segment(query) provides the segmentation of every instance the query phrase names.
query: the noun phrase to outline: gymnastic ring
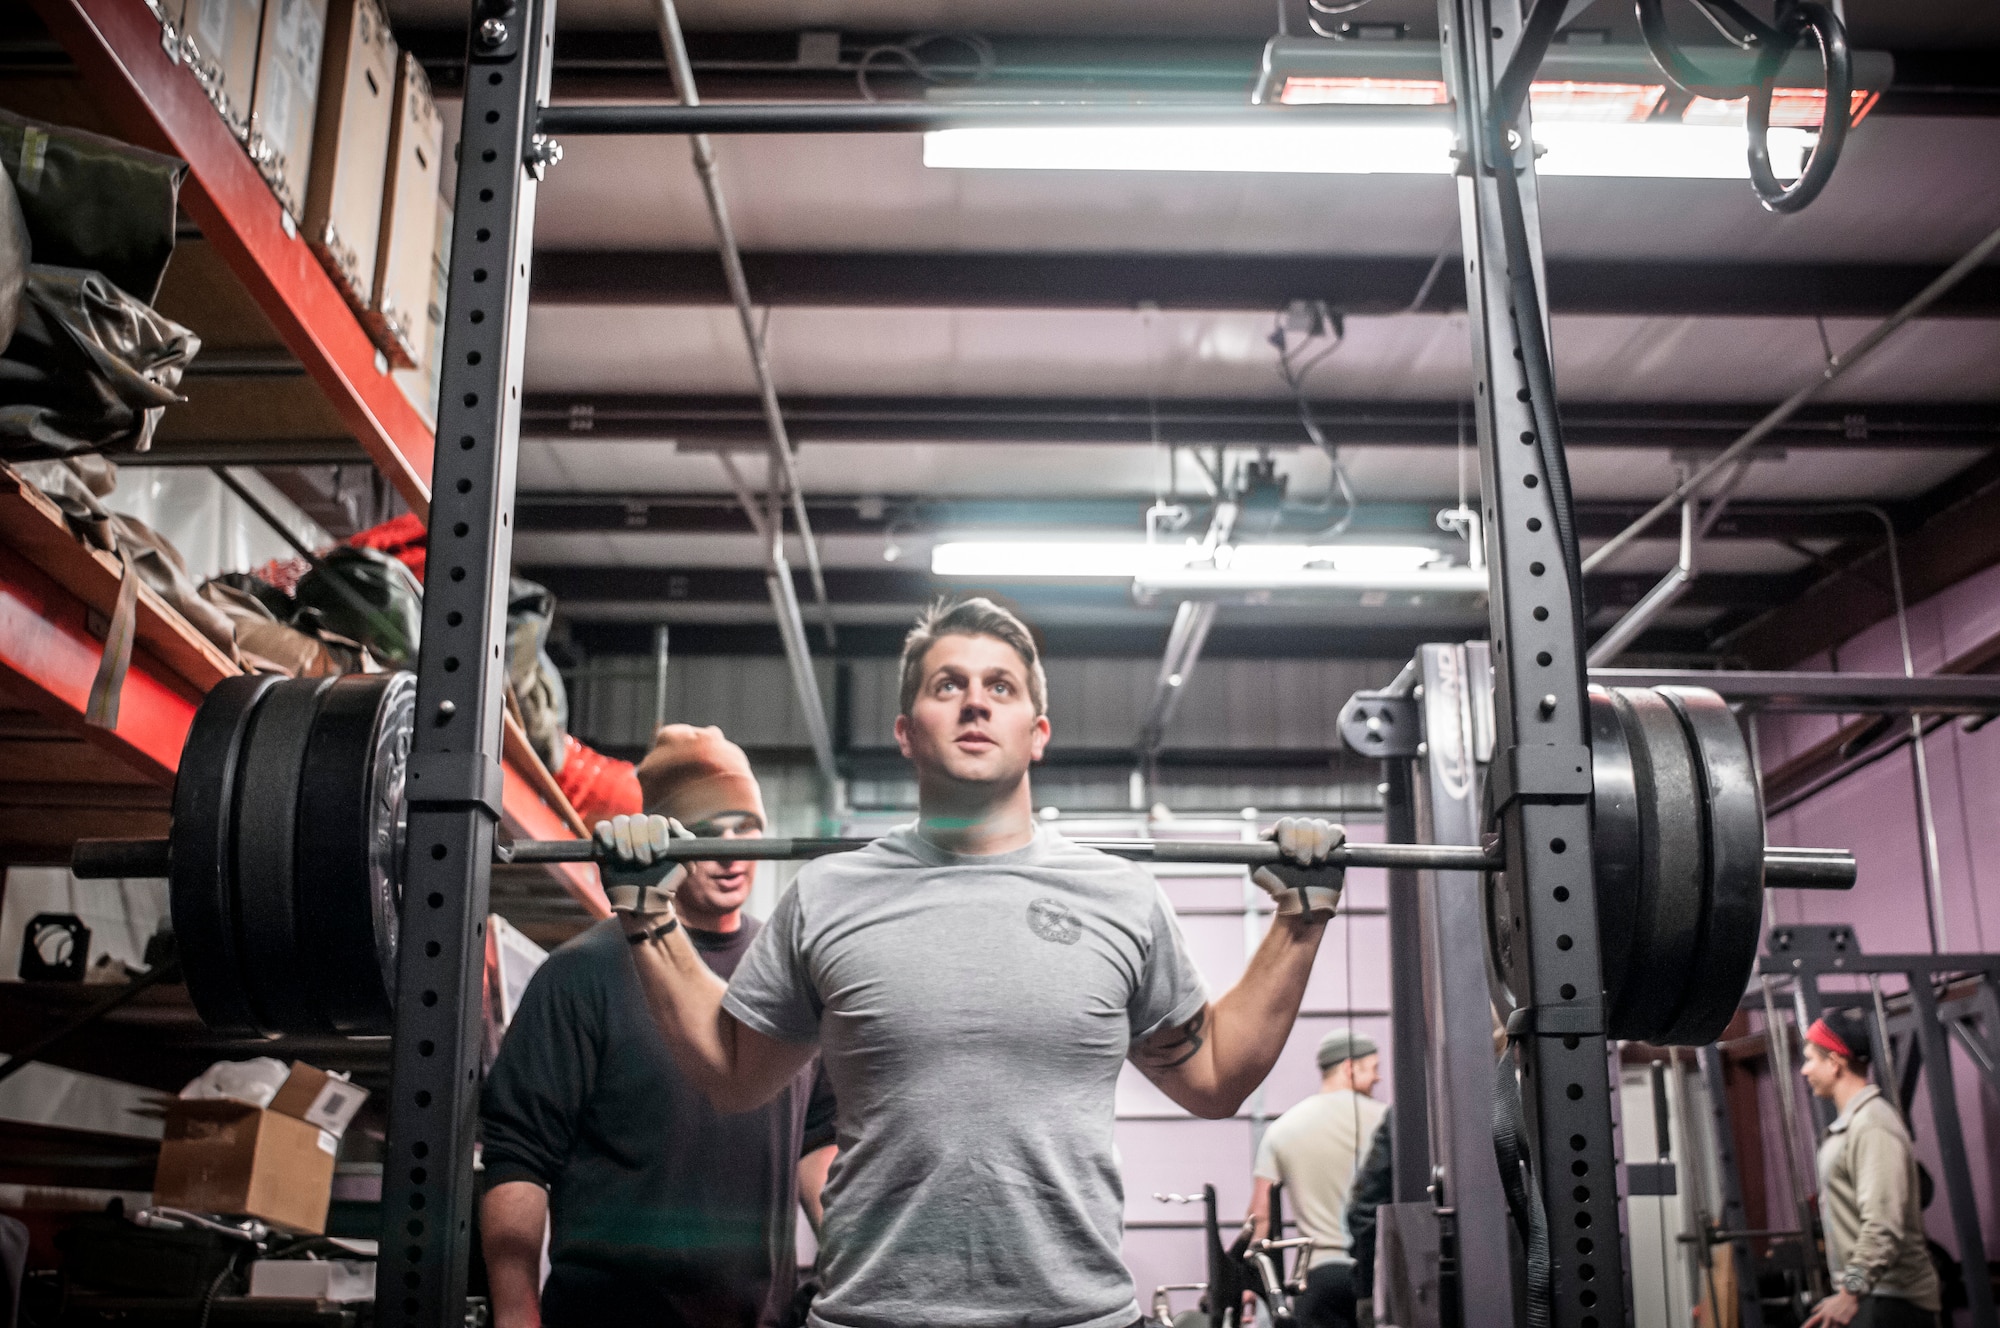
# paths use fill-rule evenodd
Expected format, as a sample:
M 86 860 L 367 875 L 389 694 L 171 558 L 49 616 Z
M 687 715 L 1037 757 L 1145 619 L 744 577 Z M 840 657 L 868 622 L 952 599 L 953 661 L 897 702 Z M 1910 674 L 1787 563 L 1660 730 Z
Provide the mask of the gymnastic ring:
M 1779 14 L 1779 40 L 1766 44 L 1759 55 L 1748 110 L 1748 163 L 1753 186 L 1763 207 L 1775 213 L 1795 213 L 1808 205 L 1822 192 L 1837 164 L 1852 117 L 1852 73 L 1850 52 L 1844 26 L 1833 12 L 1815 0 L 1799 0 Z M 1807 30 L 1811 32 L 1819 47 L 1825 71 L 1826 101 L 1820 134 L 1797 179 L 1788 187 L 1780 183 L 1771 167 L 1768 138 L 1772 100 L 1776 76 L 1790 52 Z

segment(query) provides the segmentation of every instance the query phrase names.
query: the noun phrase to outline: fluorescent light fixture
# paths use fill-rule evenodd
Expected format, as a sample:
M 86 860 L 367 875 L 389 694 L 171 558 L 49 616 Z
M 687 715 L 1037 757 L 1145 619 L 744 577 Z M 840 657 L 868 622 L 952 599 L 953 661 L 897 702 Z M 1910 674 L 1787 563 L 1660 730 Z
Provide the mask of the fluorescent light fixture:
M 1142 600 L 1160 595 L 1190 597 L 1356 598 L 1365 608 L 1385 605 L 1389 597 L 1460 596 L 1483 594 L 1490 588 L 1487 570 L 1456 566 L 1395 571 L 1310 568 L 1287 571 L 1267 571 L 1197 567 L 1146 573 L 1133 578 L 1133 593 Z
M 924 161 L 930 167 L 993 169 L 1182 171 L 1339 174 L 1452 174 L 1453 132 L 1436 124 L 1359 123 L 1342 125 L 1132 126 L 950 129 L 925 134 Z M 1745 132 L 1741 127 L 1664 122 L 1628 123 L 1555 120 L 1535 124 L 1535 139 L 1546 151 L 1536 165 L 1541 176 L 1727 179 L 1748 178 Z M 1817 136 L 1805 129 L 1772 128 L 1769 140 L 1774 169 L 1780 178 L 1795 178 Z
M 1540 176 L 1667 178 L 1732 180 L 1748 178 L 1746 130 L 1740 128 L 1669 123 L 1623 124 L 1561 122 L 1535 124 L 1534 138 L 1546 150 L 1535 166 Z M 1797 178 L 1817 136 L 1804 130 L 1771 128 L 1767 139 L 1774 173 L 1781 179 Z
M 1126 579 L 1148 571 L 1185 567 L 1191 556 L 1186 546 L 1129 542 L 950 541 L 935 544 L 932 551 L 932 573 L 943 576 L 971 576 L 1004 579 Z
M 1193 540 L 1181 544 L 1093 541 L 942 541 L 932 548 L 932 572 L 942 576 L 972 576 L 1002 579 L 1129 579 L 1196 570 L 1210 573 L 1219 569 L 1254 579 L 1318 569 L 1356 578 L 1395 577 L 1414 573 L 1440 561 L 1443 555 L 1435 548 L 1397 545 L 1228 545 L 1214 552 L 1214 566 L 1203 567 L 1209 556 Z
M 1454 168 L 1452 129 L 1438 123 L 1320 125 L 1184 126 L 1153 125 L 1029 128 L 970 128 L 933 131 L 924 135 L 924 164 L 929 167 L 991 169 L 1181 171 L 1343 174 L 1450 174 Z

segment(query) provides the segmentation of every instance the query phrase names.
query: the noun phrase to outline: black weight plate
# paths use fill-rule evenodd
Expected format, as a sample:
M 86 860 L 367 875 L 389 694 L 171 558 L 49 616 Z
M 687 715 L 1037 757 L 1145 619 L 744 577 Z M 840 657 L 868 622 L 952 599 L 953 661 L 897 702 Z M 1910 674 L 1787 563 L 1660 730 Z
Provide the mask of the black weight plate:
M 335 1029 L 344 1034 L 385 1034 L 392 1031 L 405 817 L 404 778 L 414 718 L 415 676 L 408 672 L 340 677 L 322 696 L 306 750 L 302 801 L 297 834 L 296 900 L 300 945 L 312 982 Z
M 169 884 L 170 911 L 186 984 L 197 1013 L 212 1030 L 230 1036 L 254 1036 L 259 1029 L 246 991 L 240 960 L 234 900 L 232 830 L 241 744 L 256 706 L 277 679 L 261 674 L 222 679 L 204 698 L 182 750 L 174 791 Z
M 1662 1038 L 1667 1045 L 1702 1046 L 1717 1039 L 1736 1012 L 1754 965 L 1762 922 L 1765 825 L 1760 791 L 1751 753 L 1736 719 L 1720 696 L 1704 688 L 1661 688 L 1661 692 L 1681 720 L 1693 746 L 1702 787 L 1708 845 L 1707 907 L 1701 942 L 1697 949 L 1683 1008 Z
M 333 678 L 283 680 L 269 692 L 253 717 L 244 743 L 236 805 L 236 896 L 243 948 L 243 966 L 253 1006 L 266 1033 L 329 1033 L 334 1031 L 307 977 L 297 937 L 295 914 L 296 826 L 300 809 L 305 750 L 320 699 Z
M 1615 1007 L 1629 975 L 1635 910 L 1641 886 L 1644 848 L 1630 748 L 1616 705 L 1603 687 L 1591 687 L 1589 694 L 1593 767 L 1592 838 L 1599 930 L 1600 962 L 1607 1007 Z
M 1612 693 L 1633 757 L 1633 772 L 1644 851 L 1632 913 L 1632 939 L 1625 982 L 1611 1013 L 1609 1033 L 1614 1037 L 1651 1041 L 1665 1032 L 1682 1005 L 1699 939 L 1704 906 L 1706 848 L 1699 781 L 1686 732 L 1668 702 L 1648 689 L 1618 689 Z

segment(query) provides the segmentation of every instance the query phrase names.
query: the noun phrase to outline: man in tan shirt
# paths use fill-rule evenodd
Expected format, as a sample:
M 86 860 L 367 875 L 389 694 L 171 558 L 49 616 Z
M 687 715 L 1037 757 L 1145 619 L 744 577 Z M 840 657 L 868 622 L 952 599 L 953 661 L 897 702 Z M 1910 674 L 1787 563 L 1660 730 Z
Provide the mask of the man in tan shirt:
M 1821 1209 L 1836 1292 L 1819 1303 L 1803 1328 L 1934 1328 L 1941 1303 L 1939 1283 L 1928 1254 L 1918 1191 L 1917 1168 L 1909 1135 L 1898 1111 L 1866 1077 L 1869 1064 L 1867 1019 L 1856 1010 L 1836 1010 L 1812 1024 L 1806 1033 L 1802 1074 L 1815 1095 L 1832 1101 L 1839 1113 L 1820 1146 Z
M 1345 1213 L 1356 1170 L 1388 1108 L 1369 1096 L 1380 1077 L 1378 1047 L 1370 1037 L 1340 1028 L 1323 1037 L 1316 1056 L 1323 1080 L 1320 1092 L 1288 1110 L 1266 1130 L 1255 1159 L 1251 1220 L 1258 1239 L 1267 1234 L 1272 1187 L 1282 1183 L 1301 1233 L 1314 1241 L 1307 1286 L 1296 1307 L 1298 1322 L 1306 1328 L 1346 1328 L 1354 1323 L 1357 1298 L 1371 1292 L 1354 1286 Z

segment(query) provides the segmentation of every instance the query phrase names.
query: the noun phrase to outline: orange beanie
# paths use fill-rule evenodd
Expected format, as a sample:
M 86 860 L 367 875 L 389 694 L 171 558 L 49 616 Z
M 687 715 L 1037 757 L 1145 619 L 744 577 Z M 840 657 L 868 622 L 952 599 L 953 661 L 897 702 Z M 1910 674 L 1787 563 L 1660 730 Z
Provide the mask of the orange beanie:
M 727 739 L 719 728 L 676 724 L 663 727 L 656 733 L 653 746 L 636 769 L 647 812 L 670 816 L 690 824 L 727 812 L 752 812 L 763 820 L 764 809 L 758 784 L 743 750 Z

